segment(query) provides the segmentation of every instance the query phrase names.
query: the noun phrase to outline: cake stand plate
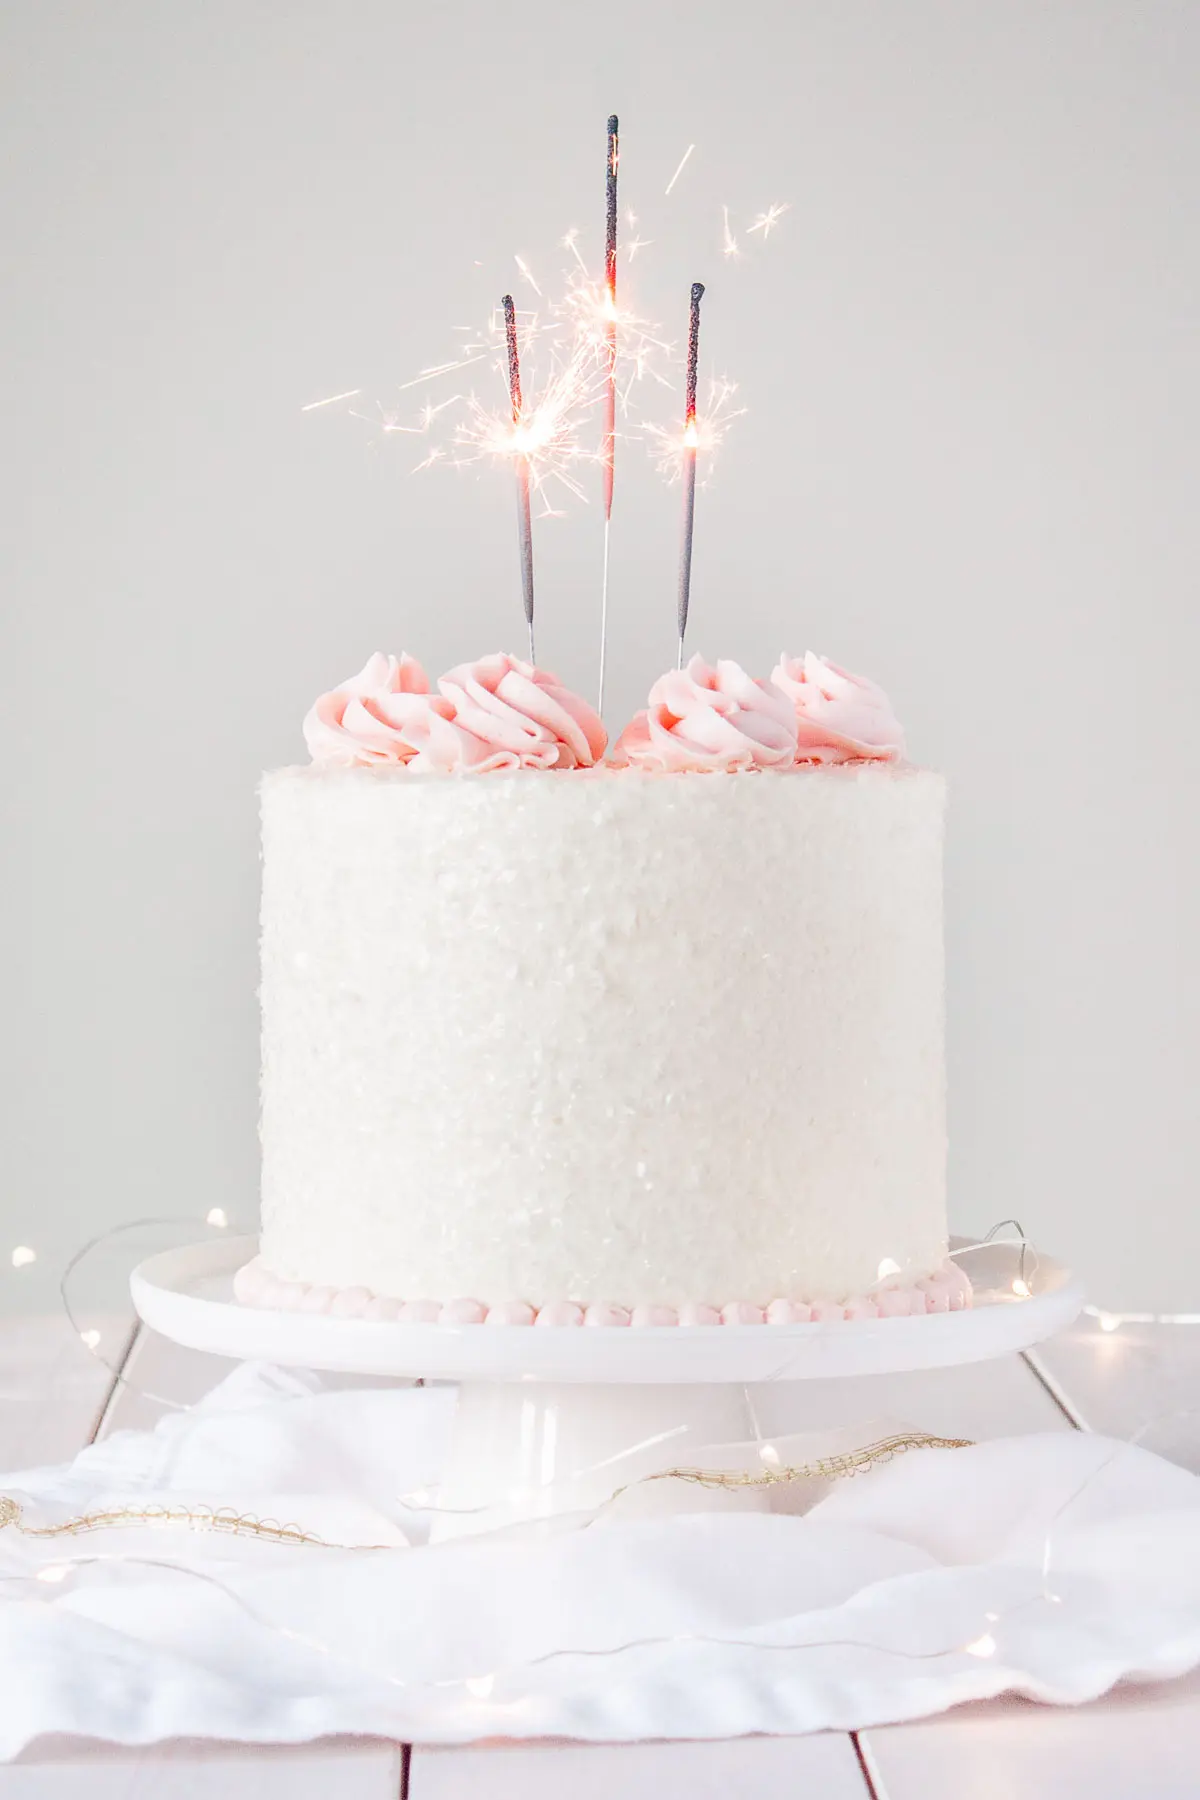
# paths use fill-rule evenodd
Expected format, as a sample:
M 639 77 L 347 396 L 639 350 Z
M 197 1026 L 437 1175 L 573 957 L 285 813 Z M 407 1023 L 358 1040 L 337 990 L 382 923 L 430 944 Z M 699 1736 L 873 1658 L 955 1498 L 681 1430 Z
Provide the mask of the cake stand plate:
M 135 1310 L 148 1326 L 174 1342 L 199 1351 L 327 1371 L 461 1383 L 449 1464 L 434 1513 L 433 1536 L 442 1538 L 595 1505 L 632 1475 L 678 1465 L 694 1447 L 743 1442 L 761 1435 L 762 1392 L 781 1382 L 901 1373 L 981 1361 L 1018 1352 L 1069 1326 L 1083 1305 L 1082 1289 L 1066 1268 L 1029 1248 L 1022 1266 L 1011 1243 L 967 1247 L 971 1240 L 951 1240 L 976 1290 L 972 1310 L 924 1317 L 758 1326 L 604 1328 L 408 1325 L 249 1308 L 233 1300 L 233 1275 L 257 1250 L 255 1238 L 217 1239 L 151 1256 L 131 1274 Z M 737 1504 L 766 1504 L 761 1495 L 742 1496 Z

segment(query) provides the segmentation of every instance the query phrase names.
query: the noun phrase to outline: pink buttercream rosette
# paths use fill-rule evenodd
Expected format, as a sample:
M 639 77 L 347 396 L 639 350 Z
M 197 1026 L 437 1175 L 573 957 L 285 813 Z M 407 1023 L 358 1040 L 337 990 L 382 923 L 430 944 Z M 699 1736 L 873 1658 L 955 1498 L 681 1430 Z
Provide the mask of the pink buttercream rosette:
M 896 761 L 904 755 L 904 735 L 883 690 L 868 679 L 853 674 L 808 651 L 802 659 L 782 655 L 772 675 L 773 685 L 787 696 L 795 708 L 797 741 L 796 762 L 839 763 L 855 760 Z
M 603 756 L 607 741 L 603 725 L 587 703 L 560 685 L 554 676 L 500 653 L 456 668 L 439 680 L 439 694 L 431 694 L 425 672 L 413 658 L 374 654 L 359 675 L 318 699 L 304 721 L 304 734 L 314 762 L 325 767 L 402 764 L 415 771 L 445 773 L 591 767 Z
M 655 771 L 735 772 L 793 766 L 796 759 L 797 735 L 795 712 L 791 700 L 771 683 L 753 678 L 736 663 L 724 659 L 711 666 L 695 655 L 684 669 L 664 674 L 651 688 L 647 710 L 636 715 L 615 745 L 613 760 L 617 765 Z
M 598 714 L 580 697 L 562 686 L 555 676 L 501 652 L 455 668 L 438 680 L 439 693 L 452 704 L 456 724 L 486 745 L 493 760 L 489 767 L 540 769 L 590 768 L 600 761 L 607 745 L 607 734 Z
M 408 762 L 417 753 L 408 735 L 412 724 L 438 702 L 431 700 L 426 672 L 414 658 L 404 655 L 397 657 L 375 652 L 360 673 L 317 699 L 304 720 L 304 736 L 313 761 L 327 767 L 348 767 L 361 764 L 391 764 Z

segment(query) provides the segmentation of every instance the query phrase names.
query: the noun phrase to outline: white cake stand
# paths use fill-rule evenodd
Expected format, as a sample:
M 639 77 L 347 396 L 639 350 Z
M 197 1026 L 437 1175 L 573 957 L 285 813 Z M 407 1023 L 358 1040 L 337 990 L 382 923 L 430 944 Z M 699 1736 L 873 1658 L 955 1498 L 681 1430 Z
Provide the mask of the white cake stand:
M 1083 1305 L 1082 1289 L 1066 1268 L 1029 1249 L 1023 1263 L 1011 1243 L 967 1247 L 971 1240 L 953 1240 L 976 1291 L 973 1309 L 945 1315 L 776 1326 L 600 1328 L 410 1325 L 249 1308 L 233 1300 L 232 1275 L 257 1252 L 254 1238 L 217 1239 L 151 1256 L 132 1273 L 130 1285 L 136 1311 L 148 1326 L 179 1345 L 220 1355 L 330 1371 L 461 1383 L 448 1467 L 437 1494 L 431 1535 L 442 1539 L 523 1519 L 589 1509 L 626 1482 L 657 1469 L 681 1466 L 701 1446 L 741 1443 L 760 1436 L 776 1384 L 814 1379 L 891 1374 L 981 1361 L 1021 1351 L 1070 1325 Z

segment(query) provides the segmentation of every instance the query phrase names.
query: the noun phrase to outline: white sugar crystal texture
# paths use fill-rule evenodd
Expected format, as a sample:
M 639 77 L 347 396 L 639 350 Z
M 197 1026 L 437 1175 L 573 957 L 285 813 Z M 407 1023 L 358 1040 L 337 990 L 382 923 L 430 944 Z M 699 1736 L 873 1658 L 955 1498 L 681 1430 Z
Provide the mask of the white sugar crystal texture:
M 620 771 L 444 777 L 393 770 L 283 770 L 263 780 L 262 1014 L 263 1261 L 283 1280 L 367 1288 L 402 1298 L 659 1303 L 840 1299 L 874 1286 L 885 1258 L 904 1276 L 928 1274 L 945 1256 L 942 869 L 943 779 L 929 772 L 855 765 L 737 776 Z

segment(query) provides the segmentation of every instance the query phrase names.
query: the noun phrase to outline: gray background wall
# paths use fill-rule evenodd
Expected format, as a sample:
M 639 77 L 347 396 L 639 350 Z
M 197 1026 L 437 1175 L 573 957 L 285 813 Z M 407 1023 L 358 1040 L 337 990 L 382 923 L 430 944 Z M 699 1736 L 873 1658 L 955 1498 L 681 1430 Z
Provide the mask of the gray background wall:
M 513 279 L 514 250 L 553 271 L 567 225 L 595 253 L 606 112 L 622 114 L 624 199 L 645 213 L 647 287 L 659 312 L 707 279 L 705 363 L 736 375 L 747 407 L 698 515 L 694 645 L 766 671 L 781 646 L 820 648 L 888 687 L 919 759 L 949 771 L 953 799 L 948 864 L 953 1224 L 970 1231 L 1015 1212 L 1111 1305 L 1196 1305 L 1196 692 L 1200 7 L 1163 0 L 801 0 L 801 4 L 405 5 L 404 0 L 27 3 L 7 8 L 3 36 L 3 630 L 5 1058 L 0 1302 L 39 1299 L 68 1250 L 89 1233 L 144 1212 L 253 1212 L 256 1176 L 256 775 L 301 754 L 300 721 L 311 698 L 378 648 L 416 650 L 432 669 L 520 637 L 509 487 L 490 473 L 410 476 L 411 455 L 336 412 L 301 414 L 304 402 L 357 385 L 385 394 Z M 623 447 L 615 535 L 610 724 L 620 725 L 671 655 L 677 500 Z M 594 678 L 599 508 L 540 528 L 541 661 L 589 692 Z M 734 268 L 720 258 L 720 204 L 742 220 L 777 199 L 792 206 L 768 247 Z M 697 149 L 669 204 L 661 189 L 691 141 Z M 5 1245 L 36 1247 L 38 1265 L 14 1274 Z

